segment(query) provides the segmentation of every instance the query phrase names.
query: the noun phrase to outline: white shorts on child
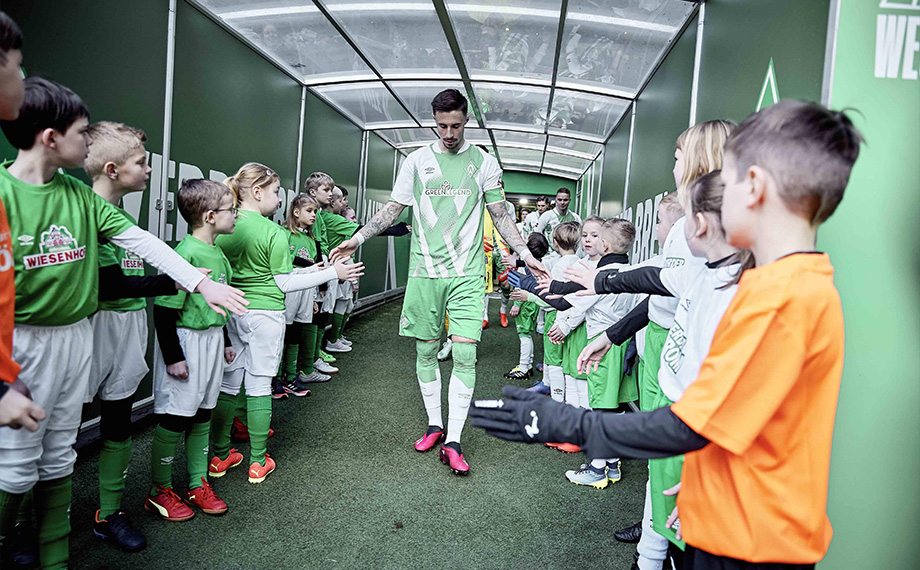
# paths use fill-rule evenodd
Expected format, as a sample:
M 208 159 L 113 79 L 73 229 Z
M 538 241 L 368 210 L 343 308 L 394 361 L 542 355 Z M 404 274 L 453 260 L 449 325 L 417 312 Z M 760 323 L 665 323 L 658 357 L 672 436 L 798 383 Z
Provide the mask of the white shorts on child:
M 316 287 L 294 291 L 285 294 L 285 316 L 286 324 L 291 324 L 295 321 L 301 323 L 312 323 L 313 311 L 313 305 L 317 298 L 318 291 Z M 312 268 L 295 268 L 294 273 L 313 273 Z
M 24 429 L 14 430 L 8 427 L 0 427 L 0 490 L 17 494 L 27 492 L 39 480 L 52 480 L 72 474 L 77 455 L 73 448 L 80 427 L 83 402 L 87 389 L 93 351 L 93 329 L 88 319 L 82 319 L 76 323 L 64 326 L 43 326 L 15 325 L 12 357 L 23 367 L 18 377 L 30 390 L 33 402 L 46 411 L 47 419 L 39 423 L 39 428 L 35 433 Z
M 243 380 L 243 370 L 247 379 L 246 391 L 249 396 L 269 395 L 271 391 L 271 378 L 277 374 L 281 359 L 285 322 L 285 311 L 251 310 L 242 316 L 232 315 L 227 325 L 231 346 L 236 352 L 235 359 L 226 367 L 222 383 L 221 392 L 236 395 Z M 253 381 L 248 380 L 253 376 Z
M 133 311 L 99 311 L 90 318 L 93 329 L 93 355 L 88 387 L 84 402 L 90 403 L 98 393 L 102 400 L 111 401 L 126 399 L 135 393 L 141 381 L 149 370 L 146 361 L 146 355 L 148 336 L 147 310 L 135 310 Z
M 167 414 L 185 417 L 193 417 L 199 409 L 213 409 L 216 405 L 225 369 L 223 329 L 215 326 L 205 330 L 198 330 L 176 327 L 177 336 L 187 364 L 189 375 L 187 379 L 180 379 L 169 375 L 158 342 L 155 349 L 153 377 L 154 403 L 154 413 L 159 414 Z

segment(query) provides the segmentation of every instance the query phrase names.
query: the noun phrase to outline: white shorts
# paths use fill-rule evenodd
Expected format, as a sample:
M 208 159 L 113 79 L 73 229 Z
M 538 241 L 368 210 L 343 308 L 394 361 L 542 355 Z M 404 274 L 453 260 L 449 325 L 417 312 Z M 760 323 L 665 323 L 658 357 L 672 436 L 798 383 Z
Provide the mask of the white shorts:
M 169 375 L 158 342 L 155 349 L 153 379 L 154 399 L 154 413 L 159 414 L 167 414 L 185 417 L 193 417 L 199 409 L 212 409 L 216 406 L 225 367 L 223 330 L 219 327 L 212 327 L 206 330 L 199 330 L 177 327 L 177 334 L 189 372 L 188 378 L 183 380 Z
M 38 432 L 0 426 L 0 490 L 17 494 L 27 492 L 38 480 L 52 480 L 72 474 L 77 455 L 73 448 L 80 426 L 83 401 L 86 394 L 93 351 L 93 329 L 88 319 L 83 319 L 74 324 L 57 327 L 14 325 L 13 359 L 23 367 L 18 377 L 31 391 L 32 400 L 46 411 L 46 420 L 40 422 Z
M 93 356 L 88 387 L 84 402 L 89 404 L 98 393 L 102 400 L 111 401 L 126 399 L 133 395 L 149 370 L 146 361 L 148 333 L 147 310 L 134 311 L 99 311 L 90 318 L 94 333 Z
M 285 316 L 286 324 L 291 324 L 296 321 L 302 323 L 312 323 L 313 311 L 313 305 L 317 298 L 318 291 L 316 287 L 294 291 L 285 294 Z M 295 268 L 294 273 L 312 273 L 316 270 L 308 271 L 313 268 Z
M 320 312 L 325 313 L 333 313 L 338 294 L 338 279 L 331 279 L 327 284 L 327 291 L 321 295 L 321 300 L 317 299 L 320 305 Z
M 271 378 L 277 374 L 281 359 L 285 322 L 284 311 L 251 310 L 242 316 L 232 315 L 227 326 L 232 348 L 237 352 L 235 358 L 225 370 L 221 391 L 230 394 L 237 395 L 243 380 L 243 370 L 247 379 L 246 391 L 249 396 L 269 395 L 271 391 Z M 249 380 L 250 377 L 257 377 L 258 385 Z

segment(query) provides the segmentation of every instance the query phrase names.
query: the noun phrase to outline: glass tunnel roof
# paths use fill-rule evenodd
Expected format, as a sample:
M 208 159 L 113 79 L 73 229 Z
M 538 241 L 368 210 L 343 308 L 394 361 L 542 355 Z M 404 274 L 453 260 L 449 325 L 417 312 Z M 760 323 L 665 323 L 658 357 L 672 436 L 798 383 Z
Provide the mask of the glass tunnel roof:
M 467 139 L 494 152 L 504 168 L 578 179 L 589 168 L 618 124 L 697 7 L 693 0 L 366 0 L 190 0 L 201 9 L 363 129 L 375 132 L 403 153 L 437 140 L 429 104 L 434 95 L 446 88 L 456 88 L 468 96 L 475 117 L 468 123 Z

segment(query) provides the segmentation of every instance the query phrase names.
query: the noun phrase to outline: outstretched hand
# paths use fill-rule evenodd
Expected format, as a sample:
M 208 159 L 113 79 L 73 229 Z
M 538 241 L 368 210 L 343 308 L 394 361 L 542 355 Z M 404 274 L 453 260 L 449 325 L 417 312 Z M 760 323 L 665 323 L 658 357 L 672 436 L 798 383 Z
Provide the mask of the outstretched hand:
M 334 263 L 335 272 L 340 281 L 349 281 L 356 282 L 360 276 L 364 275 L 363 269 L 365 267 L 363 263 L 346 264 L 345 260 L 349 258 L 338 258 Z
M 205 276 L 197 286 L 196 292 L 200 293 L 210 308 L 222 316 L 227 316 L 224 308 L 238 315 L 242 315 L 248 312 L 246 308 L 250 303 L 244 298 L 245 292 L 225 284 L 216 282 Z
M 576 362 L 576 369 L 581 373 L 585 374 L 597 371 L 600 362 L 612 346 L 612 343 L 606 334 L 601 334 L 593 341 L 586 346 L 579 355 Z
M 528 255 L 525 260 L 525 264 L 530 270 L 533 275 L 538 279 L 542 277 L 550 278 L 549 272 L 541 262 L 532 255 Z
M 340 258 L 350 258 L 358 248 L 359 244 L 355 237 L 349 239 L 344 241 L 330 252 L 329 257 L 333 262 Z
M 581 445 L 580 424 L 584 411 L 522 388 L 506 385 L 502 391 L 502 398 L 497 400 L 480 400 L 474 401 L 469 414 L 472 426 L 484 429 L 488 435 L 510 441 L 529 443 L 543 443 L 553 441 L 564 441 Z
M 581 285 L 586 288 L 575 293 L 579 296 L 596 295 L 595 286 L 595 279 L 599 272 L 596 268 L 589 268 L 579 264 L 575 264 L 566 269 L 564 274 L 567 279 Z

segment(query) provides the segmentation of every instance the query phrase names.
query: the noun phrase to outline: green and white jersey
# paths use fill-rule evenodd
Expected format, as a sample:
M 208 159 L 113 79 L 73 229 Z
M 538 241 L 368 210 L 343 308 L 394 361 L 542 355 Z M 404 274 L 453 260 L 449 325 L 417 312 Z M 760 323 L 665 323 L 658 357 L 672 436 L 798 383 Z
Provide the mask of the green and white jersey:
M 306 233 L 302 231 L 292 232 L 287 230 L 289 247 L 292 259 L 299 258 L 309 261 L 316 262 L 317 250 L 316 241 Z
M 485 256 L 482 242 L 484 210 L 486 204 L 504 201 L 504 193 L 501 186 L 501 170 L 496 159 L 478 148 L 466 142 L 457 154 L 444 152 L 437 141 L 410 154 L 401 167 L 390 200 L 413 208 L 409 277 L 436 278 L 447 278 L 485 275 Z
M 120 234 L 134 225 L 118 209 L 94 193 L 89 186 L 69 175 L 57 173 L 47 185 L 32 185 L 18 180 L 7 171 L 11 161 L 0 165 L 0 196 L 7 210 L 12 238 L 16 294 L 15 323 L 42 326 L 61 326 L 75 323 L 95 312 L 98 304 L 99 237 L 109 238 Z
M 326 224 L 320 209 L 317 214 L 312 230 L 313 235 L 323 255 L 328 255 L 330 248 L 328 245 L 326 228 Z
M 201 295 L 190 295 L 180 290 L 177 295 L 155 297 L 155 304 L 161 306 L 179 310 L 179 316 L 176 326 L 196 330 L 206 330 L 212 327 L 223 327 L 228 321 L 229 316 L 222 316 L 210 308 Z M 176 253 L 196 267 L 210 269 L 210 278 L 218 283 L 229 284 L 232 278 L 232 272 L 230 263 L 219 246 L 206 244 L 189 233 L 175 248 Z
M 525 219 L 523 223 L 522 232 L 522 236 L 526 239 L 530 234 L 534 232 L 537 225 L 540 219 L 541 215 L 537 211 L 533 211 L 528 214 Z M 548 240 L 551 247 L 552 243 L 551 240 Z
M 135 254 L 128 251 L 109 242 L 99 244 L 99 268 L 106 267 L 113 265 L 118 265 L 125 276 L 143 276 L 145 272 L 143 259 Z M 117 311 L 122 312 L 146 309 L 148 301 L 144 298 L 126 298 L 99 302 L 98 310 Z M 117 210 L 133 224 L 137 224 L 136 220 L 121 208 L 116 206 Z
M 293 269 L 286 229 L 256 212 L 241 210 L 233 234 L 219 235 L 215 241 L 230 262 L 232 269 L 231 285 L 243 291 L 249 304 L 248 309 L 257 310 L 283 311 L 285 295 L 274 281 L 274 275 L 290 273 Z
M 552 245 L 552 235 L 555 229 L 559 224 L 574 221 L 580 224 L 582 221 L 579 215 L 575 213 L 569 208 L 562 216 L 554 208 L 543 213 L 536 225 L 533 231 L 543 234 L 547 239 L 550 245 Z
M 317 218 L 322 217 L 325 228 L 326 242 L 329 250 L 333 249 L 346 240 L 352 237 L 359 227 L 357 223 L 351 222 L 341 216 L 325 210 L 322 210 L 317 213 Z

